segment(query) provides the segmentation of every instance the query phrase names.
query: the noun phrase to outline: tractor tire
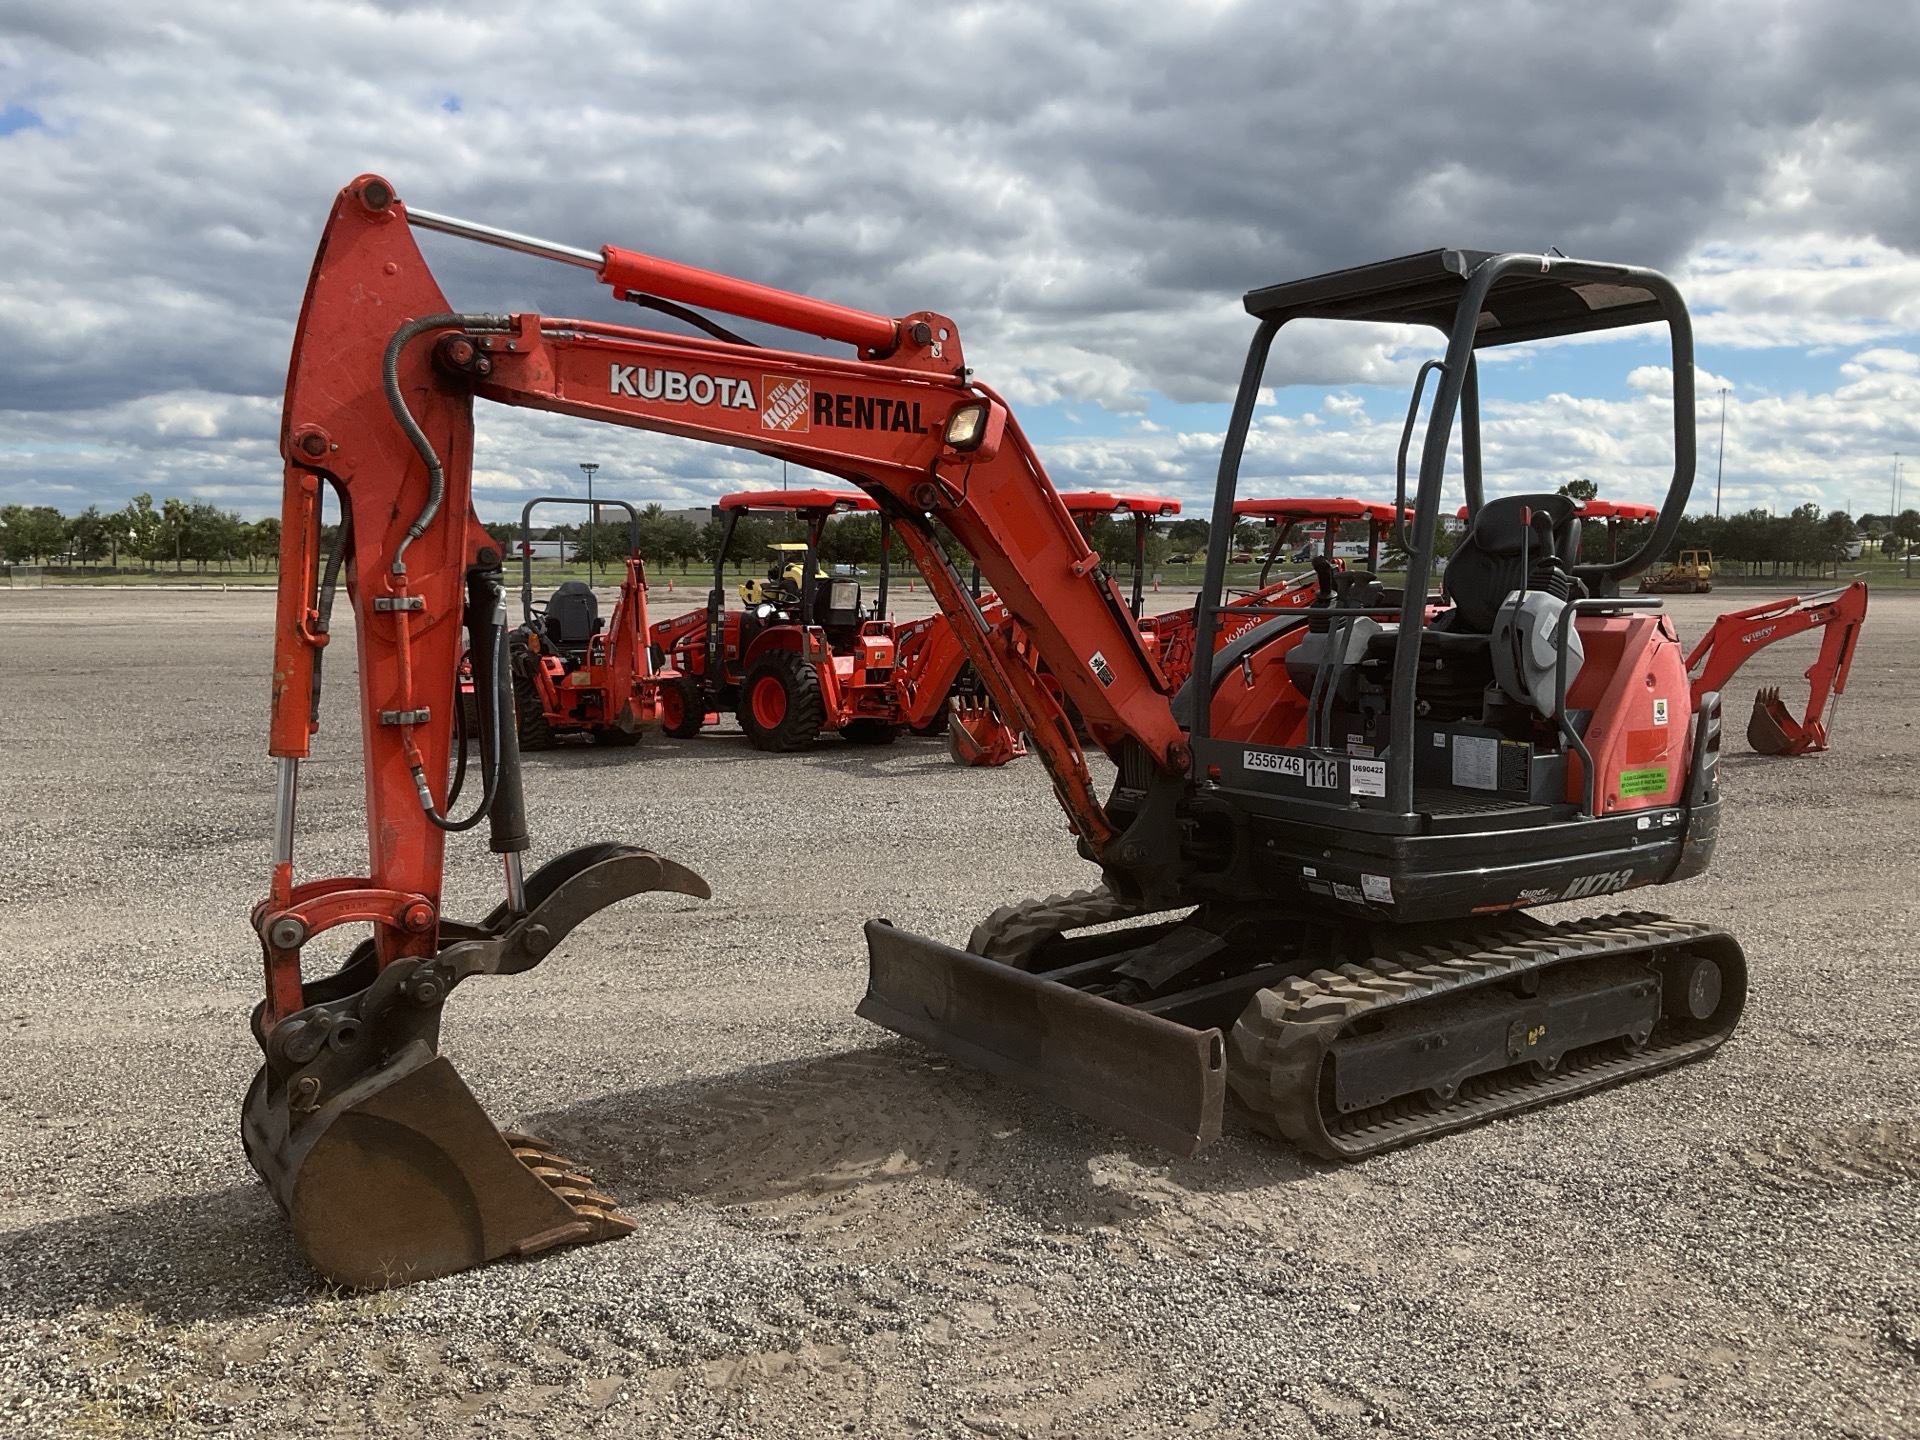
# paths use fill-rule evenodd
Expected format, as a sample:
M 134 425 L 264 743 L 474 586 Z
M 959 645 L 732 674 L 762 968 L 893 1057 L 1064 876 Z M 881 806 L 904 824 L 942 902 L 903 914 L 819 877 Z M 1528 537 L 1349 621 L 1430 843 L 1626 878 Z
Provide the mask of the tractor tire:
M 510 653 L 510 667 L 513 686 L 519 748 L 523 752 L 550 750 L 555 747 L 556 738 L 547 718 L 536 687 L 529 673 L 530 667 L 540 664 L 537 658 L 516 643 Z
M 707 711 L 707 701 L 702 686 L 690 677 L 683 676 L 661 682 L 659 695 L 660 717 L 663 733 L 670 737 L 679 739 L 692 738 L 703 728 Z
M 914 736 L 936 738 L 942 736 L 947 732 L 950 720 L 950 709 L 944 700 L 936 715 L 924 725 L 916 725 L 909 727 Z
M 849 743 L 866 746 L 880 746 L 893 744 L 899 736 L 903 727 L 879 719 L 861 718 L 848 721 L 839 733 Z
M 824 725 L 825 711 L 818 676 L 813 666 L 797 651 L 783 650 L 764 655 L 749 668 L 741 684 L 737 719 L 754 746 L 764 751 L 793 752 L 811 747 Z

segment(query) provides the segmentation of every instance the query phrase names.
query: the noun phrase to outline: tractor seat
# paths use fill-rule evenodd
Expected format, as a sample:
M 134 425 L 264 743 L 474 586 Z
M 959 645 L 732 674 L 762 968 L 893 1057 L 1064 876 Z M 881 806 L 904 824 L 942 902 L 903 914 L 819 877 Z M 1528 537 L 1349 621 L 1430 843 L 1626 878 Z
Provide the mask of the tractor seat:
M 1548 590 L 1563 599 L 1572 597 L 1576 583 L 1571 573 L 1579 558 L 1580 523 L 1578 502 L 1566 496 L 1544 494 L 1500 497 L 1483 503 L 1443 571 L 1442 596 L 1453 603 L 1455 615 L 1451 628 L 1457 633 L 1490 634 L 1499 608 L 1509 594 L 1521 588 Z
M 542 635 L 547 644 L 555 650 L 568 653 L 584 652 L 600 625 L 598 602 L 590 587 L 579 580 L 569 580 L 562 583 L 548 600 L 541 622 Z

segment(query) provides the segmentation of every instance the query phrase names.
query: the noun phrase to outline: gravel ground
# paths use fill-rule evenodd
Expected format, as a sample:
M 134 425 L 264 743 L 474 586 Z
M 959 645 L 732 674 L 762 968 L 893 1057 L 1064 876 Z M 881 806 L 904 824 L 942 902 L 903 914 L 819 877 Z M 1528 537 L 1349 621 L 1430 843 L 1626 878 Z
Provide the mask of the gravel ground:
M 993 905 L 1089 881 L 1036 764 L 959 771 L 936 741 L 763 758 L 736 733 L 529 757 L 531 816 L 546 853 L 591 838 L 647 842 L 708 876 L 713 902 L 650 895 L 595 918 L 535 973 L 467 986 L 449 1012 L 445 1046 L 495 1118 L 536 1129 L 595 1172 L 640 1224 L 632 1239 L 365 1297 L 317 1287 L 237 1146 L 236 1108 L 258 1058 L 243 1023 L 260 984 L 247 908 L 265 890 L 272 773 L 263 748 L 271 602 L 264 595 L 0 592 L 0 801 L 7 819 L 0 961 L 0 1435 L 973 1435 L 1886 1436 L 1920 1434 L 1920 1151 L 1914 974 L 1919 595 L 1876 597 L 1833 753 L 1789 763 L 1733 751 L 1717 869 L 1645 902 L 1732 928 L 1749 950 L 1754 993 L 1743 1028 L 1713 1061 L 1345 1169 L 1304 1159 L 1239 1125 L 1195 1161 L 1173 1161 L 854 1019 L 864 975 L 860 922 L 874 913 L 955 942 Z M 346 873 L 362 863 L 350 657 L 341 643 L 330 672 L 332 707 L 301 797 L 303 873 Z M 448 875 L 451 914 L 489 908 L 498 871 L 478 843 L 462 844 Z M 1764 653 L 1733 687 L 1796 681 L 1811 644 Z M 1685 634 L 1752 593 L 1674 601 Z

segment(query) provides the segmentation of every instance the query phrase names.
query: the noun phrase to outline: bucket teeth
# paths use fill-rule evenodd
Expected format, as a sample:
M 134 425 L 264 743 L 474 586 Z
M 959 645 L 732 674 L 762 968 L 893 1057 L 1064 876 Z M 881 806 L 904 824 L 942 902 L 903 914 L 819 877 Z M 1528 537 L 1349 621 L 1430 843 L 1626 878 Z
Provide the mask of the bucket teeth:
M 637 1230 L 637 1222 L 620 1212 L 614 1199 L 596 1189 L 591 1174 L 560 1155 L 544 1142 L 523 1132 L 503 1130 L 502 1135 L 519 1161 L 572 1208 L 579 1219 L 591 1227 L 591 1239 L 596 1241 L 623 1237 Z

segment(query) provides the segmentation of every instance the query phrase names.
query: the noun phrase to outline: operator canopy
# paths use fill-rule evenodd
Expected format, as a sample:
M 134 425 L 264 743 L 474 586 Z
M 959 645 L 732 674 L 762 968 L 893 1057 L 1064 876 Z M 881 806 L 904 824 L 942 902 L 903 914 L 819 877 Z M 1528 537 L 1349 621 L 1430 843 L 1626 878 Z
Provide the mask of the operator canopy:
M 1283 323 L 1300 317 L 1427 325 L 1449 331 L 1470 276 L 1482 264 L 1504 252 L 1447 248 L 1428 251 L 1250 291 L 1243 302 L 1250 315 Z M 1505 276 L 1491 289 L 1479 320 L 1475 348 L 1661 321 L 1667 317 L 1656 294 L 1636 283 L 1631 267 L 1543 256 L 1541 273 Z M 1598 275 L 1617 274 L 1618 284 L 1594 278 Z

